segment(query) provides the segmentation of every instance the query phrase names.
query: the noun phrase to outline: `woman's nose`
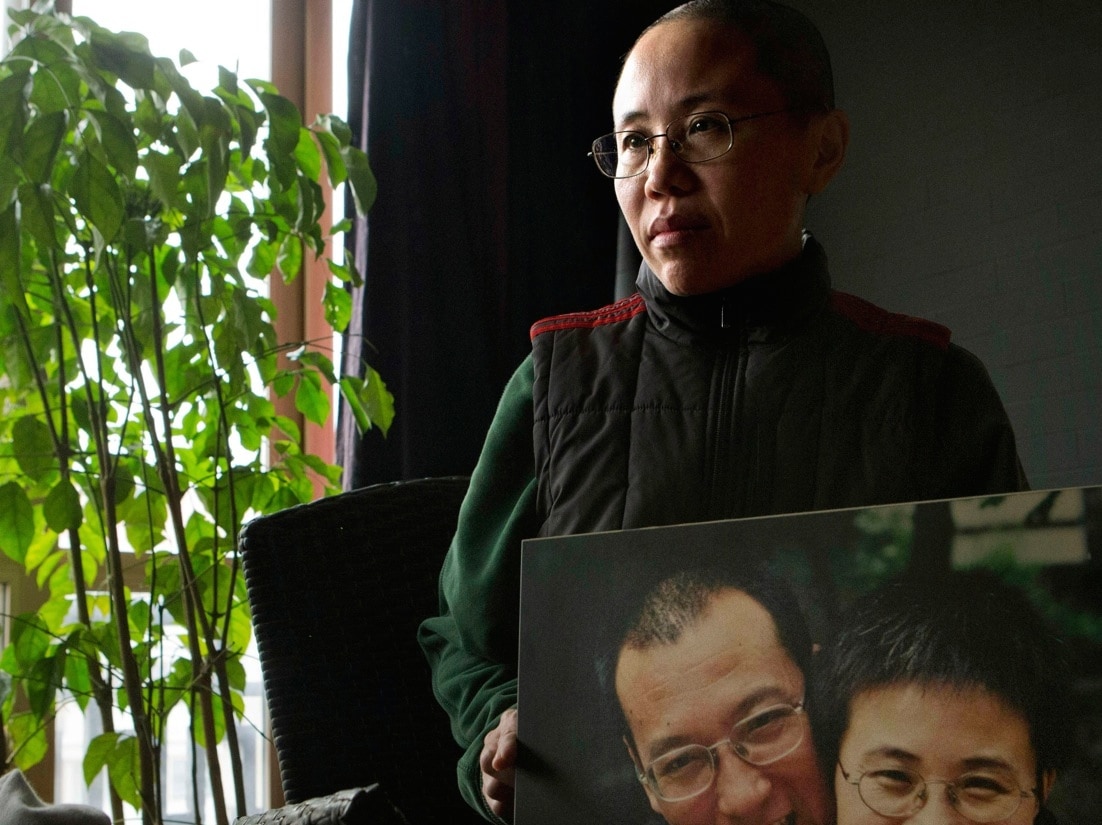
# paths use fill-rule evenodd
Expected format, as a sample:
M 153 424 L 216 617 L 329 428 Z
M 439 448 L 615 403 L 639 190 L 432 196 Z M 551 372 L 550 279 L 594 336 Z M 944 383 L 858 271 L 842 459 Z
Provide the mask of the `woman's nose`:
M 675 154 L 674 143 L 666 136 L 657 136 L 651 139 L 651 152 L 647 169 L 643 173 L 646 177 L 646 190 L 649 195 L 655 196 L 663 194 L 682 194 L 693 189 L 695 174 L 690 167 L 691 166 Z

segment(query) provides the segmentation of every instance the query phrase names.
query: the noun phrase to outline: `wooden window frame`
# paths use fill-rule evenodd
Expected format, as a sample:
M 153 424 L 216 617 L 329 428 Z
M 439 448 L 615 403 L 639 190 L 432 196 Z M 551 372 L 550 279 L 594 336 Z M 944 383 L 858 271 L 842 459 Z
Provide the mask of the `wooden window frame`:
M 272 80 L 282 93 L 299 107 L 307 124 L 312 122 L 317 115 L 332 112 L 332 0 L 271 0 L 271 28 Z M 331 277 L 325 260 L 306 256 L 301 275 L 288 285 L 276 276 L 270 279 L 270 294 L 278 313 L 275 326 L 279 341 L 327 342 L 333 338 L 333 330 L 325 318 L 322 302 L 325 287 Z M 278 412 L 297 422 L 303 435 L 302 448 L 329 463 L 335 462 L 335 428 L 330 421 L 324 426 L 306 422 L 289 397 L 276 401 Z M 334 206 L 331 188 L 322 181 L 327 208 L 322 218 L 323 230 L 331 229 Z

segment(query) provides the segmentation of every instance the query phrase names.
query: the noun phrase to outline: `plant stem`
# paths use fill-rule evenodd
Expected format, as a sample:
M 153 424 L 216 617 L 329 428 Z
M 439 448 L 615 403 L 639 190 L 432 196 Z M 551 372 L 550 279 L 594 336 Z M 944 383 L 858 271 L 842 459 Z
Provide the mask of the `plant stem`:
M 37 387 L 58 462 L 62 483 L 70 483 L 71 475 L 66 384 L 64 345 L 65 340 L 62 319 L 65 315 L 56 255 L 52 255 L 48 273 L 54 307 L 52 326 L 56 335 L 55 343 L 58 353 L 58 419 L 55 423 L 42 369 L 36 363 L 25 318 L 18 311 L 14 312 L 20 334 Z M 71 579 L 74 587 L 74 598 L 79 620 L 86 627 L 91 627 L 86 584 L 84 577 L 82 544 L 77 527 L 70 527 L 67 531 L 69 546 Z M 94 655 L 87 658 L 93 699 L 100 714 L 102 730 L 106 733 L 115 733 L 111 690 L 103 676 L 99 661 Z M 113 818 L 119 822 L 123 816 L 122 800 L 115 789 L 111 786 L 109 795 Z
M 200 632 L 207 643 L 212 656 L 215 650 L 209 622 L 204 609 L 190 552 L 182 508 L 183 497 L 176 471 L 176 461 L 172 438 L 171 408 L 165 389 L 166 379 L 162 317 L 163 307 L 158 289 L 156 269 L 152 262 L 155 258 L 150 254 L 150 281 L 152 309 L 152 342 L 156 380 L 159 390 L 162 437 L 155 423 L 154 410 L 141 373 L 141 359 L 134 336 L 128 306 L 119 308 L 118 316 L 123 323 L 123 344 L 131 362 L 130 369 L 135 378 L 157 472 L 164 488 L 180 566 L 187 632 L 187 642 L 191 658 L 193 684 L 197 692 L 204 733 L 206 753 L 217 825 L 228 825 L 228 821 L 216 739 L 209 664 L 203 657 L 199 644 Z
M 106 427 L 106 397 L 101 387 L 100 396 L 101 407 L 98 425 L 93 427 L 96 452 L 101 474 L 100 487 L 103 511 L 102 525 L 107 537 L 108 589 L 114 622 L 119 639 L 119 651 L 123 674 L 123 687 L 127 694 L 139 749 L 140 781 L 139 793 L 142 800 L 142 816 L 144 825 L 159 824 L 162 818 L 160 799 L 156 791 L 158 773 L 152 746 L 152 732 L 141 691 L 141 676 L 133 651 L 128 619 L 129 602 L 126 597 L 121 548 L 118 532 L 118 517 L 116 501 L 117 465 L 112 457 Z M 98 362 L 98 375 L 103 376 L 102 364 L 103 340 L 101 336 L 96 297 L 97 291 L 86 247 L 86 278 L 90 296 L 92 324 Z
M 224 718 L 224 727 L 228 743 L 238 816 L 244 815 L 247 810 L 247 800 L 245 796 L 244 774 L 225 656 L 217 655 L 212 659 L 219 689 L 220 704 Z M 236 527 L 240 523 L 237 502 L 229 435 L 230 428 L 226 413 L 227 404 L 220 384 L 216 379 L 210 387 L 217 407 L 219 425 L 218 454 L 226 457 L 226 487 L 230 502 L 230 522 L 234 527 L 234 546 L 236 546 Z M 226 597 L 226 608 L 220 636 L 220 651 L 227 651 L 231 619 L 234 608 L 233 600 L 240 568 L 237 554 L 232 554 L 230 584 Z M 208 328 L 198 290 L 195 292 L 195 309 L 207 351 L 213 353 L 214 349 L 208 333 Z M 214 487 L 215 512 L 219 512 L 218 501 L 222 488 L 216 483 Z M 215 558 L 218 559 L 217 544 L 220 535 L 215 531 Z M 217 605 L 218 600 L 216 591 L 211 601 Z

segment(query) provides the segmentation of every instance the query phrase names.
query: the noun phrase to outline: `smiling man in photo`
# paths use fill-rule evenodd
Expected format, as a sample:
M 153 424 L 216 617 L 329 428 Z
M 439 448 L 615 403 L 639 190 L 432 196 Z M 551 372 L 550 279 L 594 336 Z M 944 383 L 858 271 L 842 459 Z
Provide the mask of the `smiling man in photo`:
M 624 741 L 653 810 L 672 825 L 712 825 L 731 821 L 751 825 L 831 825 L 834 805 L 817 760 L 805 708 L 806 678 L 814 648 L 797 600 L 782 583 L 758 570 L 733 571 L 719 567 L 712 570 L 684 571 L 660 582 L 648 593 L 619 650 L 615 670 L 615 692 L 627 727 Z

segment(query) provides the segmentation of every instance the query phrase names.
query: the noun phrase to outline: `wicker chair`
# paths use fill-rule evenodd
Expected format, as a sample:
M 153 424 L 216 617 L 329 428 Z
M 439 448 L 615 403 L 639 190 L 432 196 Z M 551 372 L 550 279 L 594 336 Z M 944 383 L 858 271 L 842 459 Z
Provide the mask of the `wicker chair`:
M 446 823 L 483 822 L 462 800 L 456 786 L 455 764 L 460 751 L 450 736 L 449 721 L 433 697 L 428 667 L 415 639 L 419 621 L 437 610 L 437 578 L 469 479 L 451 476 L 374 485 L 256 519 L 243 528 L 240 544 L 286 807 L 237 821 L 245 822 Z

